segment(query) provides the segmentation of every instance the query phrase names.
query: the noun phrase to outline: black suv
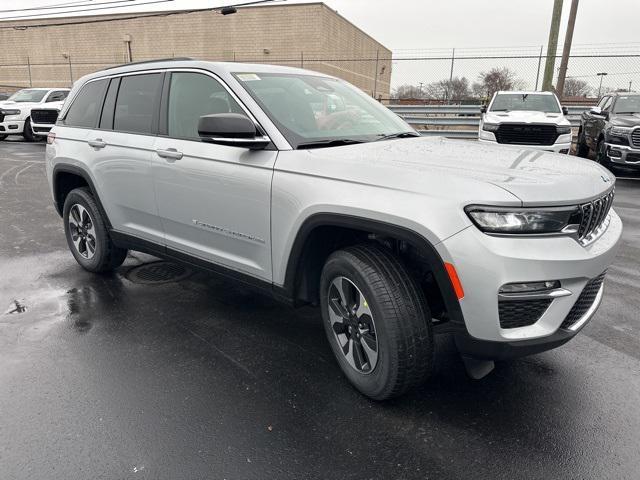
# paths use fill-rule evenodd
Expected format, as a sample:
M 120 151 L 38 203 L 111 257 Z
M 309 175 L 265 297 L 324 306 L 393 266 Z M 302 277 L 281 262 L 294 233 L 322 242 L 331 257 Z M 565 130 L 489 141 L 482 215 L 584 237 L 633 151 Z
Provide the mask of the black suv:
M 582 114 L 578 138 L 577 151 L 578 156 L 587 158 L 591 150 L 596 151 L 596 161 L 608 167 L 616 166 L 640 169 L 640 93 L 614 93 L 603 96 L 597 105 Z

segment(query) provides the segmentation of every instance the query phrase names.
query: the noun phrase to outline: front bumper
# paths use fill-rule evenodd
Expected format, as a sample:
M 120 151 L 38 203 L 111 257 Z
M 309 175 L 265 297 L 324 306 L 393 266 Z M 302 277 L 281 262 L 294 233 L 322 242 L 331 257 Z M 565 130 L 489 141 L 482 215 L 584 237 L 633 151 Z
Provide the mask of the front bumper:
M 0 134 L 5 135 L 19 135 L 23 133 L 25 120 L 10 120 L 5 118 L 4 122 L 0 122 Z
M 53 127 L 55 125 L 51 124 L 42 124 L 32 123 L 31 125 L 32 133 L 37 136 L 40 136 L 47 135 Z
M 480 130 L 478 141 L 485 144 L 499 145 L 505 147 L 511 147 L 523 149 L 524 148 L 533 150 L 537 150 L 568 154 L 571 150 L 572 139 L 571 134 L 559 135 L 557 141 L 552 145 L 530 145 L 508 144 L 503 144 L 496 141 L 495 135 L 491 132 Z
M 635 148 L 630 146 L 608 143 L 606 143 L 607 151 L 607 157 L 612 164 L 633 168 L 640 168 L 640 148 Z
M 590 281 L 600 276 L 612 262 L 617 252 L 622 232 L 622 222 L 612 208 L 608 228 L 597 240 L 585 247 L 570 237 L 545 237 L 533 238 L 495 237 L 484 234 L 475 227 L 470 227 L 439 244 L 437 248 L 443 259 L 454 264 L 465 292 L 465 297 L 459 301 L 465 324 L 456 330 L 456 341 L 462 353 L 476 357 L 497 359 L 530 354 L 554 348 L 568 341 L 591 319 L 600 303 L 604 290 L 601 286 L 594 299 L 570 327 L 562 327 L 583 291 Z M 569 294 L 554 298 L 534 324 L 513 328 L 502 328 L 500 321 L 498 295 L 499 288 L 508 283 L 546 281 L 559 281 L 563 290 Z

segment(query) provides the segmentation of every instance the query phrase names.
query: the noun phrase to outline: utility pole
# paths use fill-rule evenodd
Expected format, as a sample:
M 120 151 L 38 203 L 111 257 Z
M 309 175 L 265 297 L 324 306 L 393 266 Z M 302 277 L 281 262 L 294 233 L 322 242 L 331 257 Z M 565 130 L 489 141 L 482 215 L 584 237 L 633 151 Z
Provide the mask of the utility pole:
M 632 81 L 629 81 L 629 85 L 628 92 L 631 93 L 632 89 Z
M 564 94 L 564 87 L 569 59 L 571 48 L 579 0 L 572 0 L 564 43 L 563 51 L 556 90 L 561 101 Z
M 563 0 L 554 0 L 554 4 L 548 42 L 547 49 L 547 53 L 544 72 L 542 90 L 547 91 L 551 91 L 555 64 L 555 59 L 557 48 L 558 36 L 562 11 Z
M 536 91 L 538 90 L 539 78 L 543 50 L 543 46 L 541 44 L 539 55 L 537 69 L 536 77 L 535 90 Z
M 607 75 L 607 72 L 602 72 L 595 74 L 600 77 L 600 80 L 598 92 L 598 98 L 600 98 L 601 94 L 602 87 L 603 77 Z

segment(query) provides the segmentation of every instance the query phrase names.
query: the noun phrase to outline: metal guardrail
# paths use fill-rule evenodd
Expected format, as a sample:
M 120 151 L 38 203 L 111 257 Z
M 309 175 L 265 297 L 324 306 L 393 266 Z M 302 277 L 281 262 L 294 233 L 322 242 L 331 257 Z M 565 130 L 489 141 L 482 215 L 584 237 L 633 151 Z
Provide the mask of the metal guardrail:
M 462 138 L 473 139 L 477 138 L 480 119 L 480 105 L 388 105 L 389 108 L 413 126 L 420 127 L 419 132 L 426 136 L 443 136 L 453 138 Z M 575 130 L 579 126 L 581 113 L 590 108 L 589 106 L 568 106 L 569 113 L 567 117 Z M 466 129 L 461 128 L 453 129 L 445 129 L 447 127 L 473 127 Z M 431 129 L 429 127 L 446 127 L 441 128 Z

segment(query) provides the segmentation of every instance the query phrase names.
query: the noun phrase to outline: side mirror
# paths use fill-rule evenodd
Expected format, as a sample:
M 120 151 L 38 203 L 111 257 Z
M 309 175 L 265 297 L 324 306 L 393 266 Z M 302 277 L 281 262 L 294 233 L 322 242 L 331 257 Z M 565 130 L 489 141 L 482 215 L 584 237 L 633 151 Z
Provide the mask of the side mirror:
M 483 114 L 487 113 L 487 107 L 486 105 L 482 105 L 480 108 L 480 113 Z
M 569 115 L 569 109 L 565 106 L 562 107 L 562 112 L 565 116 Z
M 589 112 L 593 115 L 601 116 L 602 115 L 602 111 L 600 107 L 596 106 L 595 107 L 591 107 L 589 110 Z
M 198 124 L 198 133 L 202 140 L 206 142 L 230 146 L 234 146 L 254 150 L 264 149 L 270 142 L 269 138 L 258 133 L 254 122 L 245 115 L 233 113 L 223 113 L 221 114 L 211 114 L 200 117 Z

